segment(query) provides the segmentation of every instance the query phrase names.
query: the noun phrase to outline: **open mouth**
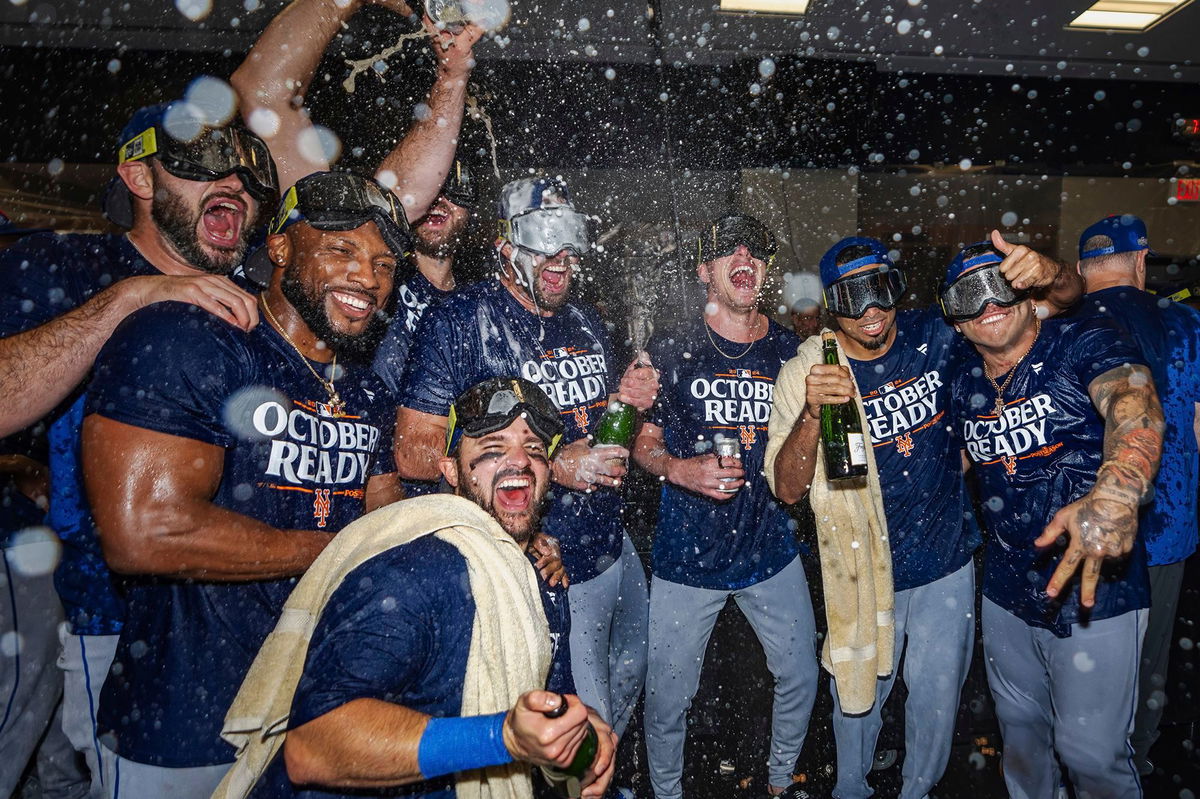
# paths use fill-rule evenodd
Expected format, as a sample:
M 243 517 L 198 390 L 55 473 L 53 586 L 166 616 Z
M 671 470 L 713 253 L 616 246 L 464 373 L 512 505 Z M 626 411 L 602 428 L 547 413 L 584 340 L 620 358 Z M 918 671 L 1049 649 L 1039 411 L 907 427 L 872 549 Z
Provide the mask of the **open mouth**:
M 730 283 L 737 289 L 748 290 L 752 290 L 756 288 L 756 277 L 755 270 L 749 266 L 740 266 L 733 269 L 729 276 Z
M 983 325 L 994 325 L 1003 321 L 1009 314 L 1009 310 L 1005 308 L 999 308 L 995 306 L 990 306 L 977 320 L 978 324 Z
M 332 299 L 343 315 L 353 320 L 365 319 L 372 313 L 376 306 L 374 300 L 368 296 L 360 293 L 341 290 L 330 290 L 327 295 Z
M 496 504 L 499 509 L 511 512 L 518 512 L 530 508 L 534 481 L 528 476 L 510 476 L 501 480 L 496 487 Z
M 221 249 L 232 249 L 237 247 L 245 220 L 246 210 L 244 203 L 237 199 L 217 196 L 211 199 L 202 212 L 202 229 L 203 237 L 211 246 Z
M 874 337 L 882 334 L 885 326 L 885 319 L 882 318 L 860 324 L 860 328 L 861 332 L 870 337 Z
M 432 209 L 422 218 L 420 226 L 432 229 L 440 229 L 448 223 L 450 218 L 448 214 L 438 209 Z
M 544 268 L 541 274 L 541 278 L 544 288 L 551 293 L 559 293 L 566 290 L 570 271 L 570 267 L 563 265 L 551 265 Z

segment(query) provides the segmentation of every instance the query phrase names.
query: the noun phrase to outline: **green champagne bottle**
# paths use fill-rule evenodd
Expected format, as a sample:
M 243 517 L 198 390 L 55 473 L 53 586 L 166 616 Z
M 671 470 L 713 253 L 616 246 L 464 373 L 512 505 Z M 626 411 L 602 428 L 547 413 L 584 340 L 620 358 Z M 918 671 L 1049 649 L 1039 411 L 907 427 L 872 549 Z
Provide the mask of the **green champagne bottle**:
M 862 432 L 861 420 L 855 402 L 821 406 L 821 435 L 827 479 L 838 480 L 864 476 L 867 472 L 867 458 L 865 438 Z M 826 331 L 822 335 L 822 349 L 824 364 L 839 365 L 836 337 L 834 333 Z
M 565 769 L 546 766 L 541 767 L 545 779 L 556 795 L 568 799 L 579 799 L 583 785 L 582 780 L 595 759 L 598 746 L 598 736 L 589 721 L 587 728 L 587 733 L 576 752 L 571 764 Z M 568 705 L 566 697 L 560 694 L 561 704 L 553 710 L 545 711 L 544 715 L 549 718 L 558 718 L 567 712 Z
M 637 409 L 633 406 L 614 399 L 602 416 L 592 436 L 591 446 L 606 445 L 616 445 L 629 449 L 632 443 L 637 421 Z

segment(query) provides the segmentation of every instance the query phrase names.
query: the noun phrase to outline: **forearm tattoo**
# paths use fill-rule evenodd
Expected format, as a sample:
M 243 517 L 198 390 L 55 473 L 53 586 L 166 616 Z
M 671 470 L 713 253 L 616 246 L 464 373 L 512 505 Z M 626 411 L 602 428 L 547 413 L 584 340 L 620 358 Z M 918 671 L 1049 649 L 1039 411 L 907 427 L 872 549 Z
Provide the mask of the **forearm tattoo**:
M 1149 371 L 1143 366 L 1126 366 L 1106 372 L 1091 382 L 1089 391 L 1096 406 L 1105 419 L 1104 460 L 1097 473 L 1096 483 L 1084 501 L 1078 517 L 1084 546 L 1090 552 L 1112 556 L 1123 554 L 1129 550 L 1136 534 L 1138 505 L 1148 494 L 1159 463 L 1165 426 L 1162 412 Z

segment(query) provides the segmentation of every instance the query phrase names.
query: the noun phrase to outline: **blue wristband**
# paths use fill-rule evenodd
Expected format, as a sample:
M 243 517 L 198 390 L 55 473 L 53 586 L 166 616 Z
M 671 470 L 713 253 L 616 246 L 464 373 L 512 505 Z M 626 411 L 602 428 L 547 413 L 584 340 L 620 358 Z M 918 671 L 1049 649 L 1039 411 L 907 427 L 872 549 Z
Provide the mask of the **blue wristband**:
M 430 718 L 419 743 L 418 763 L 421 774 L 427 779 L 463 771 L 510 763 L 514 759 L 504 744 L 502 731 L 507 712 L 497 714 L 461 717 Z

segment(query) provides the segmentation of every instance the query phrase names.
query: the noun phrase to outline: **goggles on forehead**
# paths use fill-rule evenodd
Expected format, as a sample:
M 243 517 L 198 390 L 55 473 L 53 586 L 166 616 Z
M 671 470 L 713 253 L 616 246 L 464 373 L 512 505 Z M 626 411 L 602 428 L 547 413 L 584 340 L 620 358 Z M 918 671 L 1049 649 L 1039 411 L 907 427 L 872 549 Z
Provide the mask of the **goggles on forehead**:
M 564 250 L 569 250 L 581 258 L 589 248 L 586 217 L 568 206 L 554 206 L 534 209 L 513 217 L 510 221 L 500 220 L 500 235 L 517 246 L 535 253 L 551 257 Z
M 825 308 L 837 316 L 852 318 L 860 317 L 873 307 L 886 311 L 895 307 L 902 298 L 906 289 L 906 282 L 902 270 L 881 264 L 877 269 L 843 278 L 826 287 L 823 292 Z M 852 268 L 878 263 L 877 257 L 872 255 L 860 259 L 863 263 L 852 262 L 844 266 Z
M 260 201 L 272 200 L 279 192 L 278 178 L 267 145 L 253 133 L 236 125 L 220 128 L 204 128 L 201 134 L 191 141 L 180 140 L 170 135 L 158 124 L 146 129 L 122 145 L 118 151 L 118 165 L 155 155 L 167 172 L 176 177 L 187 180 L 213 182 L 236 172 L 249 193 Z
M 474 207 L 478 198 L 474 179 L 471 171 L 467 164 L 455 158 L 440 193 L 440 194 L 456 205 L 469 209 Z
M 989 303 L 1004 307 L 1015 305 L 1029 296 L 1029 291 L 1015 290 L 999 271 L 998 264 L 993 263 L 964 273 L 948 286 L 943 286 L 939 293 L 939 299 L 944 316 L 955 322 L 969 321 L 980 315 Z
M 718 258 L 732 255 L 739 245 L 745 246 L 753 258 L 769 263 L 777 251 L 777 245 L 774 235 L 757 220 L 752 217 L 743 215 L 729 215 L 719 219 L 700 235 L 697 244 L 697 264 L 703 264 Z
M 385 242 L 400 257 L 410 246 L 410 231 L 406 215 L 393 194 L 374 181 L 352 173 L 340 172 L 321 172 L 303 178 L 287 191 L 268 228 L 268 234 L 278 234 L 291 223 L 303 220 L 318 230 L 352 230 L 370 221 L 375 221 Z
M 519 417 L 523 417 L 530 428 L 546 445 L 547 455 L 552 457 L 565 432 L 558 409 L 545 393 L 533 383 L 517 378 L 492 378 L 476 385 L 460 396 L 450 408 L 447 427 L 445 452 L 448 456 L 456 450 L 463 436 L 477 438 L 506 428 Z

